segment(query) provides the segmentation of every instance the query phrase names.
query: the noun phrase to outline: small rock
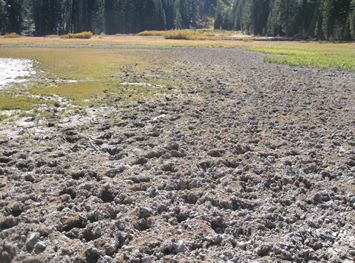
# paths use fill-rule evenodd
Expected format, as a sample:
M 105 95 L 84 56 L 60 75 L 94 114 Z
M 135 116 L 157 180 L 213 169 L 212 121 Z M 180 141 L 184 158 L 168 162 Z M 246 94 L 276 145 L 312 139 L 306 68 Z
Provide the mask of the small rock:
M 25 180 L 30 182 L 34 182 L 35 180 L 32 174 L 28 173 L 30 174 L 26 174 L 24 178 Z
M 73 179 L 77 180 L 85 176 L 85 171 L 81 170 L 77 170 L 79 171 L 72 171 L 70 174 L 70 175 Z
M 263 244 L 259 246 L 256 250 L 257 255 L 260 256 L 266 256 L 271 249 L 272 249 L 273 245 L 268 243 L 264 244 Z
M 221 149 L 213 149 L 215 150 L 210 150 L 207 154 L 212 157 L 221 157 L 225 154 L 225 150 Z
M 179 144 L 175 142 L 170 142 L 172 143 L 169 143 L 164 147 L 169 150 L 173 150 L 178 151 L 179 149 Z
M 330 199 L 328 192 L 329 191 L 324 190 L 324 191 L 319 192 L 314 195 L 313 198 L 312 197 L 314 203 L 317 204 L 322 202 L 329 201 Z
M 41 242 L 36 243 L 34 247 L 34 249 L 36 253 L 40 253 L 44 251 L 45 250 L 47 246 L 46 246 L 45 242 L 39 241 Z
M 141 207 L 139 208 L 138 209 L 138 216 L 141 218 L 143 218 L 151 216 L 153 212 L 152 209 L 145 207 Z
M 28 251 L 32 251 L 34 247 L 38 241 L 40 236 L 39 233 L 31 233 L 27 239 L 26 243 L 25 244 Z
M 12 215 L 9 216 L 4 218 L 1 218 L 0 221 L 0 229 L 7 229 L 12 227 L 18 224 L 18 219 Z
M 12 159 L 8 157 L 4 156 L 0 156 L 0 163 L 9 163 Z

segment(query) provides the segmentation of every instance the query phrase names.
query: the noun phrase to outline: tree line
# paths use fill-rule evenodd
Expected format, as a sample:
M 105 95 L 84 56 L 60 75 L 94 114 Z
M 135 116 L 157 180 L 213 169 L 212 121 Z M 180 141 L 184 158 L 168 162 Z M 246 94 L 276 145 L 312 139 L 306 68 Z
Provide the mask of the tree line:
M 31 34 L 39 36 L 55 34 L 59 34 L 76 33 L 85 31 L 89 31 L 95 34 L 104 33 L 108 34 L 125 33 L 135 33 L 147 30 L 165 30 L 207 26 L 206 25 L 208 17 L 213 17 L 217 0 L 0 0 L 0 33 L 19 33 Z
M 97 34 L 137 33 L 146 30 L 163 30 L 193 28 L 204 28 L 210 25 L 214 18 L 214 29 L 239 30 L 248 34 L 268 36 L 285 36 L 291 38 L 337 40 L 350 40 L 355 39 L 355 0 L 0 0 L 0 34 L 16 32 L 15 33 L 41 36 L 55 34 L 77 33 L 87 31 Z
M 216 7 L 214 29 L 240 30 L 249 34 L 268 36 L 285 36 L 290 38 L 330 40 L 355 40 L 355 0 L 236 0 L 229 6 L 223 5 L 223 1 L 219 1 Z

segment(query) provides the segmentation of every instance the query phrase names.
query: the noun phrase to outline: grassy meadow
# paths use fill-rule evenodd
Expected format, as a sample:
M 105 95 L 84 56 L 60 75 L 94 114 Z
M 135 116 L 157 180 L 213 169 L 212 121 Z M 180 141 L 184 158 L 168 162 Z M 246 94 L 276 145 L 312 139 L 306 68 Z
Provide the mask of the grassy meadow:
M 149 83 L 159 85 L 159 90 L 147 85 L 136 86 L 124 84 L 121 78 L 125 74 L 123 71 L 125 67 L 134 68 L 135 72 L 139 72 L 145 68 L 151 66 L 140 57 L 138 50 L 106 49 L 74 48 L 32 48 L 10 47 L 0 47 L 0 57 L 33 59 L 36 63 L 35 67 L 38 73 L 31 80 L 24 83 L 14 84 L 9 87 L 2 90 L 0 94 L 0 115 L 2 110 L 14 110 L 29 111 L 28 115 L 34 115 L 33 111 L 42 116 L 46 112 L 37 112 L 41 105 L 60 105 L 63 99 L 70 102 L 71 105 L 79 106 L 100 104 L 103 100 L 112 101 L 117 98 L 123 102 L 132 100 L 147 99 L 155 99 L 171 92 L 169 87 L 179 84 L 171 83 L 163 83 L 158 80 L 153 80 Z M 129 80 L 125 76 L 125 82 L 139 82 L 144 80 L 136 79 Z M 6 119 L 6 115 L 1 114 L 0 120 Z
M 252 51 L 274 54 L 264 61 L 306 67 L 327 68 L 339 70 L 355 71 L 355 43 L 332 43 L 310 42 L 284 41 L 271 41 L 273 38 L 261 38 L 244 35 L 237 31 L 209 30 L 205 30 L 186 30 L 164 31 L 145 31 L 135 35 L 117 35 L 113 36 L 101 35 L 96 35 L 88 39 L 82 38 L 63 38 L 58 36 L 36 37 L 20 37 L 14 38 L 0 37 L 0 45 L 89 45 L 138 45 L 161 46 L 170 46 L 179 47 L 183 46 L 196 47 L 238 48 L 243 48 Z
M 172 36 L 168 38 L 162 34 L 155 32 L 146 32 L 138 35 L 94 36 L 90 39 L 62 38 L 56 36 L 44 37 L 18 37 L 14 38 L 0 37 L 0 57 L 21 58 L 36 60 L 37 73 L 35 78 L 25 84 L 15 84 L 9 89 L 2 90 L 0 94 L 0 110 L 9 110 L 36 111 L 39 105 L 60 103 L 53 98 L 59 97 L 70 101 L 74 105 L 85 105 L 99 103 L 106 97 L 127 100 L 145 98 L 156 98 L 170 92 L 169 86 L 176 85 L 176 83 L 164 83 L 163 90 L 157 90 L 147 85 L 130 87 L 122 84 L 121 77 L 124 73 L 123 69 L 128 66 L 138 72 L 152 66 L 139 56 L 139 50 L 107 49 L 42 47 L 48 45 L 85 45 L 89 46 L 102 45 L 135 45 L 168 46 L 210 47 L 229 48 L 241 48 L 251 51 L 268 53 L 272 55 L 265 57 L 266 62 L 280 63 L 305 67 L 327 68 L 339 70 L 355 71 L 355 43 L 323 43 L 313 42 L 309 43 L 280 41 L 268 41 L 242 36 L 238 32 L 210 31 L 201 31 L 197 33 L 186 32 L 191 36 L 185 39 L 177 39 Z M 8 117 L 0 112 L 0 121 Z M 182 32 L 170 32 L 169 34 L 182 34 Z M 149 83 L 158 84 L 157 80 L 153 80 Z M 130 82 L 140 82 L 136 78 Z M 24 45 L 31 45 L 31 47 L 21 47 Z M 43 111 L 36 114 L 45 114 Z M 155 49 L 149 52 L 157 52 Z

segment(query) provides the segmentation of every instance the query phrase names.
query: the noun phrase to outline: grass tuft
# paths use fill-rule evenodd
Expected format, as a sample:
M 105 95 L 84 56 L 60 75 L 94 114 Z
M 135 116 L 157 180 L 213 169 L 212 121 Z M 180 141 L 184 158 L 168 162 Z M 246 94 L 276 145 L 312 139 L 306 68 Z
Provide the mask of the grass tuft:
M 193 35 L 196 35 L 196 32 L 193 30 L 185 29 L 187 30 L 174 30 L 168 31 L 163 35 L 165 39 L 183 39 L 188 40 L 186 39 L 192 38 Z
M 8 33 L 10 34 L 5 34 L 4 37 L 7 38 L 18 38 L 21 36 L 19 34 L 15 33 Z
M 166 31 L 145 31 L 141 32 L 135 35 L 140 36 L 160 36 L 164 35 Z
M 89 39 L 94 35 L 90 32 L 83 32 L 79 33 L 73 33 L 72 35 L 72 33 L 65 35 L 60 36 L 60 38 L 66 39 L 69 38 L 74 38 L 85 39 Z
M 0 113 L 0 122 L 8 118 L 8 116 L 6 115 L 1 115 Z

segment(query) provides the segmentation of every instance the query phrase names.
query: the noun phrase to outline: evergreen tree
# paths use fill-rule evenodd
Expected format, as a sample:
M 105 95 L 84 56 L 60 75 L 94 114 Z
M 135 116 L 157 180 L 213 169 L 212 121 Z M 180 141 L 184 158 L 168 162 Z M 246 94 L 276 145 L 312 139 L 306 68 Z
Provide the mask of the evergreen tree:
M 50 34 L 57 34 L 59 30 L 59 27 L 61 23 L 61 0 L 32 0 L 33 7 L 32 5 L 33 11 L 33 18 L 35 25 L 36 30 L 35 34 L 39 36 Z
M 176 12 L 176 16 L 174 22 L 174 28 L 177 29 L 182 29 L 182 19 L 181 15 L 180 10 L 177 10 Z
M 350 32 L 352 39 L 355 39 L 355 0 L 352 0 L 350 6 L 349 18 L 350 28 Z
M 294 37 L 323 39 L 346 40 L 355 39 L 355 0 L 0 0 L 0 33 L 11 32 L 28 32 L 35 25 L 35 35 L 58 34 L 87 31 L 99 33 L 104 31 L 108 34 L 125 33 L 134 33 L 146 30 L 162 30 L 175 28 L 179 29 L 184 28 L 208 26 L 208 18 L 215 17 L 214 28 L 241 30 L 250 34 Z
M 166 30 L 166 17 L 165 12 L 162 5 L 162 1 L 160 0 L 155 0 L 155 10 L 154 15 L 156 18 L 155 24 L 153 28 L 153 29 L 160 30 Z
M 221 3 L 219 0 L 217 3 L 215 14 L 214 29 L 221 29 L 222 27 L 223 20 L 222 15 L 222 10 L 223 12 L 222 8 Z
M 333 28 L 332 26 L 334 23 L 334 0 L 324 0 L 322 6 L 322 15 L 323 19 L 322 23 L 322 27 L 324 34 L 325 39 L 327 40 L 331 37 Z
M 174 12 L 174 28 L 177 29 L 182 29 L 183 22 L 182 19 L 181 13 L 182 9 L 181 2 L 180 0 L 175 0 L 173 8 Z
M 174 15 L 174 0 L 162 0 L 162 6 L 165 14 L 166 24 L 166 29 L 170 30 L 170 29 L 174 28 L 174 22 L 176 17 Z
M 5 12 L 3 2 L 4 1 L 0 0 L 0 35 L 5 33 L 6 29 L 5 31 Z
M 6 31 L 10 33 L 14 33 L 21 34 L 22 28 L 23 19 L 22 12 L 22 8 L 23 0 L 6 0 L 5 2 L 6 22 Z
M 244 1 L 242 0 L 236 0 L 234 3 L 233 8 L 234 20 L 234 24 L 233 26 L 234 30 L 241 30 L 242 16 L 244 4 Z

